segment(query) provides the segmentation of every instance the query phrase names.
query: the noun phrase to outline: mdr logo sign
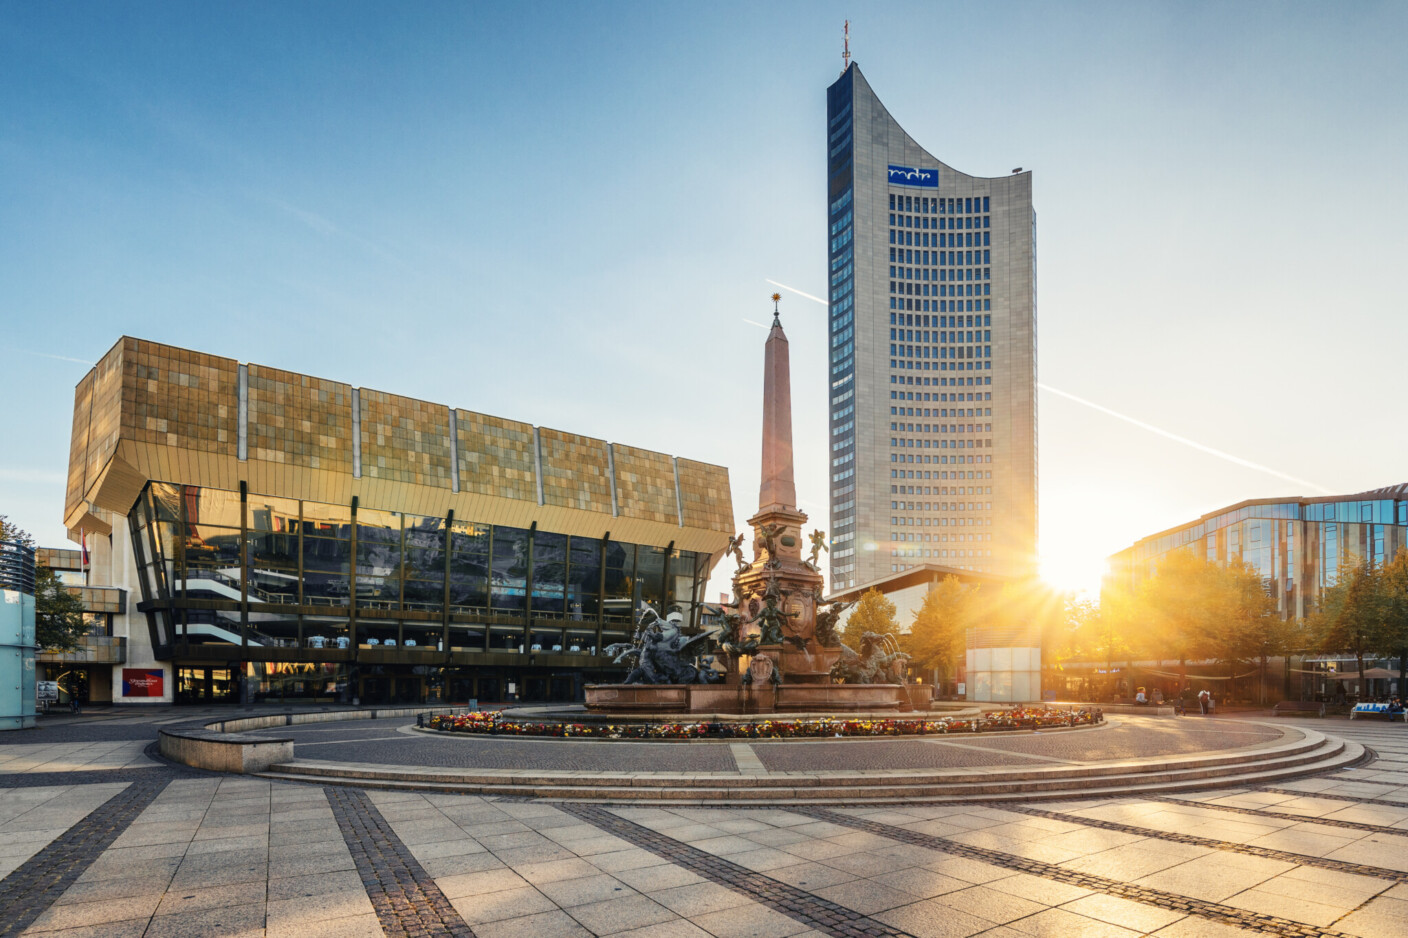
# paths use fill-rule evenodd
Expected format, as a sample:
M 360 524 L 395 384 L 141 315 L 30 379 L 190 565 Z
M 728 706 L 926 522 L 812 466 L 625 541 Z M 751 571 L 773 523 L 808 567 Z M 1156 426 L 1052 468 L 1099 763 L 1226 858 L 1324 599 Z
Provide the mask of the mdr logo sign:
M 938 169 L 922 169 L 902 166 L 888 165 L 888 177 L 890 184 L 916 187 L 937 188 L 938 184 Z

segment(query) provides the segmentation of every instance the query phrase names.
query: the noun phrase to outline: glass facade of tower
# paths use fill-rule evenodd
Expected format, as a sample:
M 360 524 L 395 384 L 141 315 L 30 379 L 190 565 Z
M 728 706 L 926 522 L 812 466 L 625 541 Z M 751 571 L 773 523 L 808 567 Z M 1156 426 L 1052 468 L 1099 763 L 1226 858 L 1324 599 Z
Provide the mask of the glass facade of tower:
M 1177 550 L 1193 550 L 1211 563 L 1244 562 L 1259 574 L 1283 617 L 1300 618 L 1312 611 L 1323 589 L 1336 583 L 1341 569 L 1365 564 L 1382 565 L 1408 546 L 1408 484 L 1351 495 L 1310 499 L 1270 499 L 1245 502 L 1209 514 L 1192 523 L 1148 537 L 1109 558 L 1110 581 L 1127 589 L 1152 576 L 1163 558 Z
M 856 567 L 856 459 L 857 453 L 855 367 L 855 259 L 853 197 L 853 120 L 851 101 L 851 69 L 828 91 L 829 139 L 829 299 L 830 461 L 831 539 L 830 558 L 833 589 L 854 581 Z
M 1030 173 L 985 179 L 956 172 L 925 152 L 897 125 L 853 64 L 828 90 L 828 257 L 830 277 L 831 580 L 833 590 L 846 589 L 925 562 L 1006 576 L 1029 574 L 1034 568 L 1036 535 L 1035 232 Z

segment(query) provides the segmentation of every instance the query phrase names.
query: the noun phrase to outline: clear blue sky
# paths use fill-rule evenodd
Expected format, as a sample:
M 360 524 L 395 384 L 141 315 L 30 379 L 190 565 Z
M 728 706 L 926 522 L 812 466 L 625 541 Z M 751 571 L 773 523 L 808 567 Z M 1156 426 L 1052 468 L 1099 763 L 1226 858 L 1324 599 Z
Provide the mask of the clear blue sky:
M 973 175 L 1033 169 L 1038 216 L 1041 381 L 1217 449 L 1341 492 L 1408 480 L 1408 442 L 1402 432 L 1408 192 L 1408 5 L 1277 3 L 616 4 L 0 3 L 0 510 L 48 543 L 59 543 L 73 384 L 124 333 L 729 465 L 740 526 L 756 503 L 762 345 L 770 278 L 816 295 L 824 292 L 824 88 L 839 74 L 841 21 L 850 17 L 855 58 L 899 122 L 942 160 Z M 1042 551 L 1067 581 L 1093 582 L 1100 558 L 1139 537 L 1237 499 L 1310 490 L 1152 434 L 1057 395 L 1041 394 Z M 799 498 L 823 528 L 826 513 L 823 307 L 789 294 L 783 314 L 792 341 Z

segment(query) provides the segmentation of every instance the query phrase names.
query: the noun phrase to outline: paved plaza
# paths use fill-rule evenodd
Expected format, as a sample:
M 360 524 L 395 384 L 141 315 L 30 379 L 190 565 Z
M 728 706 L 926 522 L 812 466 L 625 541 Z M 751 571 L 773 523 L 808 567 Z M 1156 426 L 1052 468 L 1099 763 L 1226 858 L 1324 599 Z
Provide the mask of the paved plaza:
M 160 762 L 149 754 L 159 723 L 190 720 L 198 711 L 46 718 L 44 728 L 0 736 L 0 935 L 135 936 L 638 936 L 642 938 L 823 935 L 1002 936 L 1219 936 L 1235 934 L 1393 936 L 1408 934 L 1408 727 L 1337 720 L 1295 722 L 1118 716 L 1098 730 L 942 741 L 884 740 L 839 743 L 659 744 L 705 771 L 764 774 L 812 760 L 908 765 L 918 760 L 965 760 L 979 746 L 1001 760 L 1076 764 L 1083 749 L 1105 759 L 1268 745 L 1294 725 L 1367 746 L 1366 760 L 1354 768 L 1256 787 L 1084 799 L 988 803 L 707 807 L 550 801 L 404 790 L 384 791 L 205 773 Z M 489 760 L 592 771 L 602 758 L 626 758 L 621 743 L 426 738 L 401 719 L 290 728 L 302 758 L 469 765 Z

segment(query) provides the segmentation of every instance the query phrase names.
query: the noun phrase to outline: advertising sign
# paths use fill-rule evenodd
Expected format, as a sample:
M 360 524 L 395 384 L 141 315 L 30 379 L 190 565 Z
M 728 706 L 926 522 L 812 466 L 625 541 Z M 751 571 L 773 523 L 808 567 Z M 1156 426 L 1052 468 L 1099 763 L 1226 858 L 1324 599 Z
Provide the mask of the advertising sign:
M 155 697 L 159 698 L 164 696 L 164 672 L 159 669 L 137 669 L 123 668 L 122 673 L 123 697 Z
M 59 688 L 57 681 L 38 681 L 36 684 L 36 698 L 37 702 L 58 702 Z
M 890 184 L 917 187 L 938 188 L 938 169 L 922 169 L 893 165 L 888 165 L 888 179 Z

